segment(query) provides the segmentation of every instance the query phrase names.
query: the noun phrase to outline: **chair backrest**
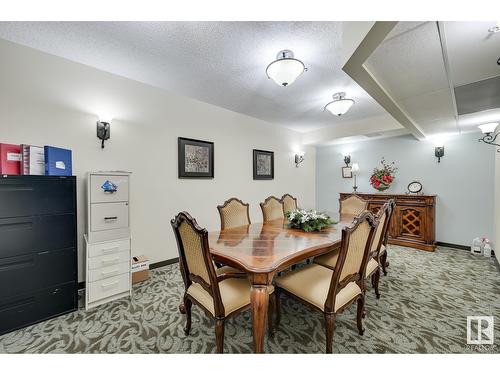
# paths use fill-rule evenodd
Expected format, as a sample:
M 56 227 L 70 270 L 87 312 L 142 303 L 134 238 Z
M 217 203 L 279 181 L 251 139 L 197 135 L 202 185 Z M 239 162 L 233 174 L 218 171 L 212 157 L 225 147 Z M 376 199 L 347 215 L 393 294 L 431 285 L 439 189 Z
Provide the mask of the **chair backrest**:
M 374 257 L 378 257 L 379 252 L 382 244 L 384 243 L 388 228 L 389 224 L 389 219 L 391 214 L 392 208 L 392 203 L 388 200 L 379 210 L 375 217 L 378 222 L 377 228 L 375 232 L 372 244 L 370 256 Z
M 297 209 L 297 199 L 291 195 L 289 194 L 284 194 L 281 199 L 283 207 L 283 211 L 284 213 Z
M 340 214 L 343 215 L 343 214 L 358 215 L 364 211 L 368 209 L 368 202 L 362 199 L 358 196 L 354 194 L 350 196 L 345 199 L 340 201 Z
M 389 230 L 389 228 L 391 224 L 392 218 L 395 211 L 396 206 L 396 202 L 395 199 L 391 199 L 387 201 L 389 202 L 391 208 L 388 216 L 387 223 L 387 227 L 384 234 L 383 233 L 383 238 L 382 243 L 386 246 L 387 246 Z
M 214 303 L 214 310 L 217 316 L 224 317 L 224 308 L 220 294 L 217 276 L 210 252 L 208 240 L 208 233 L 206 229 L 200 227 L 194 218 L 187 212 L 180 212 L 171 222 L 177 242 L 181 272 L 186 290 L 190 287 L 192 283 L 197 283 L 212 296 Z
M 260 203 L 263 215 L 263 220 L 264 222 L 272 220 L 280 219 L 284 219 L 283 205 L 280 199 L 273 196 L 269 196 L 264 202 Z
M 363 291 L 364 287 L 364 275 L 377 225 L 377 221 L 371 212 L 365 211 L 354 219 L 351 225 L 342 229 L 342 242 L 337 262 L 332 277 L 330 287 L 327 298 L 325 302 L 325 311 L 330 312 L 334 311 L 335 298 L 344 286 L 353 281 L 357 283 Z
M 250 224 L 249 208 L 249 204 L 245 203 L 237 198 L 230 198 L 221 205 L 217 206 L 220 215 L 221 225 L 221 229 L 225 229 L 244 226 Z

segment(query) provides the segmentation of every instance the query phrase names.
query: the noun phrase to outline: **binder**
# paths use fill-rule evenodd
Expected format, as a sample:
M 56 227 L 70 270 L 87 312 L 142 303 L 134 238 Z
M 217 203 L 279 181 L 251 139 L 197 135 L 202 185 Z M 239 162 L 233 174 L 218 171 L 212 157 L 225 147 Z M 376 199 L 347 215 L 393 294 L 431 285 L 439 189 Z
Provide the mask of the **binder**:
M 45 170 L 45 175 L 52 176 L 72 176 L 72 154 L 71 150 L 65 149 L 49 146 L 44 146 Z
M 44 148 L 42 147 L 25 144 L 21 144 L 21 174 L 26 175 L 45 175 L 45 165 Z
M 20 174 L 23 175 L 29 175 L 29 149 L 30 145 L 25 144 L 21 144 L 20 146 L 21 152 L 21 163 Z
M 21 153 L 20 146 L 11 144 L 0 143 L 0 174 L 9 175 L 19 175 L 21 167 Z

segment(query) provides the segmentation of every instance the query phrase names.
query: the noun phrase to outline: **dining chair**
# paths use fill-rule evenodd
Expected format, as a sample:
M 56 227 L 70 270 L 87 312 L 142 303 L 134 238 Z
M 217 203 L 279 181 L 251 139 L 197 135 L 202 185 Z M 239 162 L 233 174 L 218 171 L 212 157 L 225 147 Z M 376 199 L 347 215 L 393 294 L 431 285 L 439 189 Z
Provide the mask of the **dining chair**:
M 288 194 L 284 194 L 281 198 L 281 200 L 283 207 L 283 213 L 284 213 L 297 209 L 297 199 L 291 195 L 287 193 Z
M 389 214 L 388 221 L 387 229 L 385 233 L 379 254 L 379 262 L 382 268 L 383 274 L 387 276 L 387 267 L 389 266 L 389 262 L 387 260 L 387 248 L 389 233 L 389 229 L 392 219 L 396 206 L 396 201 L 393 199 L 390 200 L 391 204 L 391 210 Z
M 364 200 L 355 194 L 353 194 L 345 199 L 340 201 L 340 215 L 358 215 L 363 211 L 367 210 L 368 206 L 368 202 Z
M 251 224 L 249 213 L 249 204 L 244 202 L 237 198 L 230 198 L 221 205 L 217 206 L 219 212 L 221 223 L 221 230 L 226 229 L 243 226 Z
M 273 196 L 269 196 L 264 202 L 260 203 L 260 205 L 263 215 L 263 222 L 279 219 L 284 219 L 283 204 L 280 199 Z
M 209 246 L 207 230 L 200 227 L 188 212 L 180 212 L 171 222 L 172 227 L 176 238 L 179 256 L 180 269 L 185 287 L 183 301 L 179 307 L 180 312 L 187 317 L 184 332 L 189 335 L 191 328 L 191 309 L 193 303 L 197 305 L 211 317 L 215 320 L 215 328 L 217 353 L 223 353 L 224 333 L 224 325 L 226 320 L 250 307 L 250 285 L 246 274 L 227 266 L 217 269 L 214 266 Z M 270 304 L 268 322 L 269 333 L 273 333 L 273 315 L 276 303 L 274 289 L 271 285 L 268 290 L 270 297 Z
M 362 319 L 364 315 L 365 289 L 363 276 L 365 271 L 377 222 L 372 213 L 365 211 L 354 219 L 351 225 L 342 229 L 342 240 L 335 269 L 331 269 L 317 264 L 311 264 L 287 273 L 277 278 L 276 285 L 276 326 L 278 326 L 281 316 L 280 293 L 283 292 L 296 298 L 300 301 L 322 312 L 324 316 L 326 329 L 326 353 L 332 353 L 333 337 L 336 316 L 343 311 L 354 302 L 357 301 L 357 326 L 359 334 L 363 336 L 364 330 L 362 324 Z
M 370 278 L 377 298 L 380 298 L 379 286 L 380 276 L 380 263 L 379 256 L 381 247 L 383 243 L 388 226 L 388 219 L 390 215 L 392 201 L 388 201 L 380 208 L 375 218 L 377 222 L 377 225 L 372 244 L 364 278 L 366 279 Z M 314 263 L 334 270 L 339 256 L 339 249 L 338 249 L 313 259 Z

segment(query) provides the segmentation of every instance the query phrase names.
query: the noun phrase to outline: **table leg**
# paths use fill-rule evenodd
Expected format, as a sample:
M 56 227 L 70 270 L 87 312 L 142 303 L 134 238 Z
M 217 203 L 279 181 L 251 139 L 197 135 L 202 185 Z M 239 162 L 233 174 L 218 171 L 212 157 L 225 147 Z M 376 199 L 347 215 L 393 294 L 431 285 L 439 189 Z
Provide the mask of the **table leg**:
M 252 285 L 251 288 L 252 321 L 253 325 L 253 333 L 254 353 L 264 353 L 264 340 L 267 317 L 269 300 L 269 297 L 267 285 Z

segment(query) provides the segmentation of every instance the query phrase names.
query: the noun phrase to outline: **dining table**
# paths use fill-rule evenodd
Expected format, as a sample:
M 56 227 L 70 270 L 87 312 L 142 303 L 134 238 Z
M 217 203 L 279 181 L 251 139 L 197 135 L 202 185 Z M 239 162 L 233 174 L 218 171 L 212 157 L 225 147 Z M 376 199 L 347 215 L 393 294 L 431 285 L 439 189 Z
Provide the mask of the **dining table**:
M 306 232 L 300 229 L 290 228 L 286 219 L 280 219 L 238 227 L 209 232 L 208 236 L 211 253 L 215 261 L 237 268 L 246 273 L 251 285 L 251 305 L 254 353 L 264 353 L 264 340 L 269 301 L 268 287 L 272 285 L 273 279 L 278 273 L 285 270 L 298 263 L 340 248 L 342 228 L 350 224 L 355 216 L 349 215 L 342 215 L 337 223 L 318 231 L 312 232 Z

